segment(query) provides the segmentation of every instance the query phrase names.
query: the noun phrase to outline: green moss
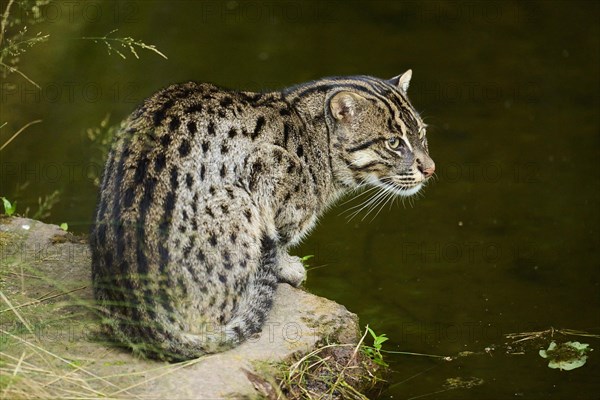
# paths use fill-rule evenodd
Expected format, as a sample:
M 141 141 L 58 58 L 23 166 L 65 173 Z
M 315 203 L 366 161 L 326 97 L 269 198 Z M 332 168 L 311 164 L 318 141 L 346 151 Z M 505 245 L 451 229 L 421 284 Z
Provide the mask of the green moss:
M 3 250 L 10 247 L 18 238 L 18 235 L 14 234 L 15 233 L 0 231 L 0 250 Z M 9 218 L 0 218 L 0 223 L 6 223 L 8 222 L 3 222 L 1 221 L 5 221 Z

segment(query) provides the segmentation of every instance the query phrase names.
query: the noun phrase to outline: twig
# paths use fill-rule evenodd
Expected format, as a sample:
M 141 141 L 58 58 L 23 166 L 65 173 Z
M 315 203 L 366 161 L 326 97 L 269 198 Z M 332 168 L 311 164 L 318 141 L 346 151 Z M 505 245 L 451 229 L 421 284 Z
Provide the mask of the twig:
M 42 120 L 36 120 L 30 122 L 21 128 L 10 138 L 0 147 L 0 152 L 21 133 L 32 125 L 42 122 Z
M 0 62 L 0 65 L 10 70 L 10 72 L 15 72 L 20 75 L 29 82 L 33 85 L 37 87 L 39 89 L 41 89 L 41 87 L 34 81 L 18 69 L 15 67 L 10 66 L 2 62 Z

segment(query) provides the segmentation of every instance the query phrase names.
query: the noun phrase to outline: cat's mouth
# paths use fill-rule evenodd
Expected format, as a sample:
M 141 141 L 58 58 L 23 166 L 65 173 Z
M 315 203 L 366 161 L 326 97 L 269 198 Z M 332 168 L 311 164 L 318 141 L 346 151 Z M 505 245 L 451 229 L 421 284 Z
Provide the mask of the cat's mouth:
M 391 189 L 395 194 L 399 196 L 408 197 L 414 195 L 420 191 L 423 186 L 423 182 L 397 182 L 393 180 L 390 180 L 386 182 L 382 182 L 387 189 Z
M 404 197 L 412 196 L 419 192 L 425 184 L 428 178 L 416 177 L 411 174 L 400 174 L 384 179 L 379 180 L 379 185 L 389 190 L 393 191 L 396 195 Z

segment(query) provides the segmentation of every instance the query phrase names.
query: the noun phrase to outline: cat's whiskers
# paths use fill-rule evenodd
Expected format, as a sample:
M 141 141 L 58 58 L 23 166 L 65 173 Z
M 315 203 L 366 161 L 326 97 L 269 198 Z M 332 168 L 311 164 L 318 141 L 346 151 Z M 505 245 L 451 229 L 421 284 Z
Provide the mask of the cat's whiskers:
M 356 210 L 348 216 L 348 221 L 350 221 L 364 210 L 368 210 L 361 220 L 362 222 L 373 210 L 379 208 L 379 210 L 371 220 L 372 221 L 390 199 L 393 199 L 397 194 L 389 187 L 376 185 L 361 194 L 365 194 L 374 190 L 377 190 L 377 192 L 359 204 L 348 209 L 341 213 L 343 214 L 354 209 Z M 380 178 L 381 182 L 389 181 L 395 176 L 391 175 Z
M 352 193 L 354 193 L 358 192 L 358 193 L 342 203 L 340 204 L 343 205 L 347 204 L 360 197 L 378 188 L 375 186 L 370 187 L 366 190 L 362 190 L 369 185 L 365 184 L 361 184 L 360 186 L 352 191 Z M 358 206 L 354 206 L 343 212 L 340 215 L 346 212 L 347 211 L 357 207 Z
M 385 201 L 389 194 L 389 190 L 385 189 L 387 188 L 382 188 L 382 190 L 381 194 L 376 201 L 372 202 L 369 207 L 366 213 L 360 221 L 364 221 L 371 212 L 376 209 L 379 205 L 380 204 Z
M 353 207 L 354 208 L 359 208 L 351 214 L 349 215 L 348 220 L 349 221 L 359 214 L 362 210 L 367 209 L 382 196 L 386 193 L 385 192 L 384 188 L 377 186 L 374 188 L 378 189 L 376 193 L 357 206 Z
M 378 210 L 371 220 L 371 223 L 375 219 L 389 201 L 390 206 L 390 210 L 393 203 L 399 197 L 396 192 L 392 189 L 385 187 L 384 189 L 389 194 L 385 197 L 383 202 L 379 202 L 380 206 Z M 392 182 L 392 178 L 395 176 L 388 176 L 381 178 L 381 182 Z M 371 210 L 364 216 L 366 217 L 372 210 Z M 376 204 L 373 209 L 377 207 Z
M 395 193 L 393 191 L 389 190 L 386 191 L 388 191 L 388 195 L 382 203 L 378 210 L 373 217 L 372 216 L 371 222 L 375 220 L 375 219 L 382 210 L 386 205 L 388 202 L 392 203 L 394 198 L 397 197 Z

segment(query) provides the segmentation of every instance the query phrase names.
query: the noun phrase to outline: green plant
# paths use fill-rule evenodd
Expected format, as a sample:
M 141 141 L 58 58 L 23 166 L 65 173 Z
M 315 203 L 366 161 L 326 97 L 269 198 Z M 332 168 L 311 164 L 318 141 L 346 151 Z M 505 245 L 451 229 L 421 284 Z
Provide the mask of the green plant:
M 363 337 L 358 344 L 341 344 L 335 343 L 325 344 L 299 359 L 291 364 L 285 362 L 274 364 L 274 368 L 278 371 L 277 376 L 278 384 L 277 390 L 283 397 L 276 398 L 299 398 L 309 400 L 326 399 L 341 399 L 364 400 L 370 399 L 363 392 L 369 393 L 376 390 L 384 381 L 382 377 L 384 370 L 368 359 L 364 352 L 358 351 L 362 346 Z
M 3 203 L 5 213 L 7 216 L 11 216 L 15 213 L 16 209 L 16 203 L 18 202 L 14 201 L 12 204 L 7 198 L 3 197 L 1 198 Z
M 114 43 L 118 44 L 122 47 L 129 50 L 138 60 L 139 56 L 136 51 L 136 46 L 140 48 L 152 51 L 165 59 L 168 58 L 153 45 L 148 45 L 142 42 L 129 37 L 120 38 L 116 37 L 108 37 L 119 30 L 115 29 L 101 37 L 83 37 L 82 40 L 91 40 L 96 43 L 100 42 L 104 43 L 107 47 L 108 54 L 111 55 L 113 52 L 119 55 L 122 59 L 127 59 L 124 53 L 111 45 Z
M 38 89 L 42 88 L 20 68 L 21 59 L 23 54 L 33 47 L 49 40 L 50 35 L 32 31 L 32 27 L 44 21 L 46 13 L 42 9 L 49 4 L 52 0 L 9 0 L 3 3 L 0 10 L 0 75 L 3 89 L 14 89 L 17 85 L 6 78 L 13 76 L 23 79 Z M 127 51 L 121 49 L 126 49 L 139 59 L 138 50 L 142 49 L 151 51 L 166 59 L 168 58 L 154 46 L 129 37 L 111 37 L 117 30 L 116 29 L 101 37 L 84 37 L 80 39 L 104 43 L 107 47 L 109 54 L 116 53 L 125 60 Z M 49 217 L 51 208 L 58 202 L 60 194 L 59 190 L 38 199 L 38 209 L 33 216 L 34 219 L 41 219 Z M 12 141 L 31 126 L 41 122 L 41 120 L 34 120 L 24 125 L 0 144 L 0 151 L 4 150 Z M 106 127 L 107 119 L 100 127 L 108 133 L 102 136 L 102 143 L 104 147 L 101 154 L 105 157 L 108 147 L 104 142 L 109 141 L 116 130 L 116 127 Z M 5 204 L 5 213 L 10 216 L 14 211 L 14 206 Z M 0 121 L 0 130 L 9 124 L 5 121 Z M 92 177 L 98 185 L 99 177 Z M 30 211 L 26 210 L 24 216 Z M 21 186 L 27 186 L 27 182 Z
M 155 366 L 133 359 L 108 356 L 115 351 L 108 349 L 96 334 L 100 317 L 94 306 L 82 292 L 86 290 L 88 285 L 79 286 L 69 279 L 56 280 L 56 275 L 48 276 L 42 272 L 38 264 L 49 262 L 56 266 L 64 263 L 57 259 L 58 252 L 52 251 L 50 255 L 25 261 L 12 257 L 4 258 L 0 274 L 0 317 L 2 321 L 0 325 L 0 398 L 27 400 L 40 399 L 141 398 L 132 392 L 136 387 L 151 380 L 157 379 L 199 362 L 200 358 L 182 363 Z M 10 244 L 16 246 L 20 243 L 19 236 L 12 235 Z
M 314 257 L 314 255 L 305 255 L 307 256 L 300 257 L 300 259 L 305 268 L 307 269 L 311 266 L 306 261 Z
M 15 74 L 19 76 L 40 90 L 39 85 L 18 67 L 22 55 L 32 47 L 47 41 L 49 36 L 41 33 L 33 34 L 29 34 L 29 28 L 44 21 L 44 15 L 41 10 L 41 7 L 47 5 L 51 0 L 9 0 L 6 5 L 0 18 L 0 75 L 3 80 L 3 89 L 14 89 L 15 84 L 7 80 L 10 75 Z M 19 129 L 6 140 L 0 147 L 0 152 L 13 140 L 20 134 L 32 125 L 42 121 L 37 119 L 26 124 Z M 5 120 L 0 126 L 0 129 L 8 124 Z
M 370 346 L 363 344 L 361 348 L 362 352 L 374 361 L 377 364 L 386 367 L 389 365 L 383 360 L 383 355 L 381 354 L 382 348 L 383 343 L 390 339 L 384 334 L 378 335 L 367 325 L 366 329 L 369 333 L 373 339 L 373 344 L 374 345 Z
M 38 205 L 37 209 L 31 218 L 36 219 L 43 219 L 48 218 L 51 214 L 51 209 L 59 202 L 61 191 L 56 190 L 50 194 L 43 197 L 38 197 Z M 16 207 L 17 201 L 10 201 L 4 197 L 0 197 L 2 201 L 6 215 L 11 216 L 16 212 Z M 28 180 L 23 184 L 17 185 L 13 192 L 16 198 L 22 199 L 22 194 L 29 185 Z M 31 209 L 27 206 L 21 214 L 23 216 L 29 218 Z
M 67 230 L 68 232 L 68 225 L 65 221 L 64 223 L 61 223 L 60 226 L 61 229 L 66 232 Z
M 49 3 L 51 0 L 9 0 L 4 10 L 0 24 L 0 68 L 2 71 L 2 76 L 5 80 L 9 74 L 15 73 L 20 76 L 33 85 L 40 89 L 40 86 L 19 69 L 18 65 L 21 55 L 34 46 L 47 41 L 50 35 L 45 35 L 40 32 L 33 34 L 29 34 L 29 28 L 45 20 L 44 15 L 41 8 Z M 13 6 L 21 10 L 14 12 Z
M 113 139 L 119 128 L 120 124 L 110 125 L 110 114 L 107 114 L 97 127 L 89 128 L 86 131 L 86 135 L 91 142 L 92 155 L 90 157 L 91 163 L 95 165 L 102 165 L 106 159 Z M 92 181 L 95 186 L 99 186 L 101 177 L 98 169 L 93 168 L 89 170 L 87 177 Z
M 37 211 L 33 214 L 32 219 L 43 219 L 48 218 L 51 214 L 51 210 L 54 206 L 54 205 L 60 201 L 60 190 L 56 190 L 49 195 L 44 196 L 44 198 L 38 196 L 38 207 Z

